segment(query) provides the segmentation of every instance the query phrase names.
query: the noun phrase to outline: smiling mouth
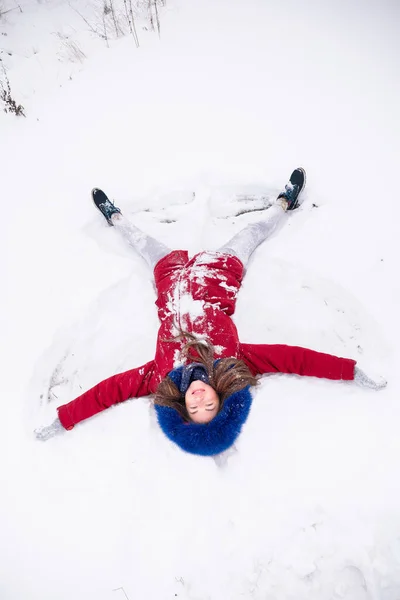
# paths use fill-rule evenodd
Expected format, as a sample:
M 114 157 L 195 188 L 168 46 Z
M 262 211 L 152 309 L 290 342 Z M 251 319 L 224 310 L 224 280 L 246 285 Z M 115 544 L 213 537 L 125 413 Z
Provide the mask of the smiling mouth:
M 192 393 L 192 395 L 196 394 L 200 392 L 204 392 L 206 390 L 202 389 L 196 389 L 198 390 L 194 390 Z

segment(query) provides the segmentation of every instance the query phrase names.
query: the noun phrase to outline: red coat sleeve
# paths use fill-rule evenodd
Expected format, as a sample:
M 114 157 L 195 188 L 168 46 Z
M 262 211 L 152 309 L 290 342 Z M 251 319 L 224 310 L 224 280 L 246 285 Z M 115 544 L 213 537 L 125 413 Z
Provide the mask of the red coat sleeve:
M 123 373 L 115 375 L 101 382 L 74 400 L 57 408 L 58 414 L 61 423 L 65 429 L 72 429 L 75 424 L 96 414 L 115 404 L 122 402 L 130 398 L 144 396 L 150 393 L 149 388 L 150 381 L 154 368 L 154 361 L 150 361 L 141 367 L 133 369 Z
M 241 354 L 241 358 L 248 366 L 253 374 L 274 373 L 278 372 L 325 378 L 335 380 L 353 380 L 356 361 L 310 350 L 301 347 L 282 345 L 244 344 L 240 344 Z

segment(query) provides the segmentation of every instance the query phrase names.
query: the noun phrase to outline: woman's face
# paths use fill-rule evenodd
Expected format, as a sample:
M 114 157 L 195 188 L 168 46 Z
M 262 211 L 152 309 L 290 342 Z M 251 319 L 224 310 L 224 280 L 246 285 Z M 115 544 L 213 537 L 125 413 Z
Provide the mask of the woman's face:
M 219 398 L 215 390 L 209 385 L 199 380 L 196 380 L 191 383 L 185 394 L 185 404 L 191 420 L 196 423 L 207 423 L 213 419 L 218 413 L 220 402 Z

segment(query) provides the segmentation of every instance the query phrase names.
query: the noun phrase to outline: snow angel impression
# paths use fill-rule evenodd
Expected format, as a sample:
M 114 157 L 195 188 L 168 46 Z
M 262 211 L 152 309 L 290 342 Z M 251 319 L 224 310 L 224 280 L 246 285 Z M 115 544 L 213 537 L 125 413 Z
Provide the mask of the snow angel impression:
M 100 189 L 94 189 L 92 195 L 95 204 L 105 218 L 145 260 L 153 271 L 157 293 L 156 303 L 160 325 L 154 359 L 144 365 L 106 379 L 67 404 L 58 407 L 58 416 L 52 424 L 34 430 L 38 439 L 46 440 L 111 406 L 131 398 L 153 395 L 159 425 L 168 438 L 186 452 L 206 456 L 218 455 L 234 444 L 248 416 L 252 401 L 251 388 L 257 384 L 257 376 L 266 373 L 285 373 L 339 380 L 353 380 L 362 385 L 375 389 L 386 386 L 386 382 L 375 382 L 358 368 L 354 360 L 334 356 L 295 346 L 241 343 L 232 317 L 245 269 L 252 253 L 274 230 L 285 217 L 286 211 L 296 210 L 305 182 L 305 171 L 297 167 L 272 207 L 268 209 L 266 219 L 247 226 L 216 251 L 200 252 L 190 259 L 186 250 L 172 250 L 141 231 L 127 219 Z

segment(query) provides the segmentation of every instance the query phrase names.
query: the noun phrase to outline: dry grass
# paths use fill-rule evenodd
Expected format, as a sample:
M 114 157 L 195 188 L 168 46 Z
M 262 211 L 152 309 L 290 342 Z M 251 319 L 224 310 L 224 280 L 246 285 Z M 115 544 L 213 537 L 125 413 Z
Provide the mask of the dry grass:
M 1 58 L 0 59 L 0 101 L 2 101 L 4 106 L 3 107 L 4 112 L 8 113 L 12 113 L 18 116 L 24 116 L 25 118 L 24 107 L 21 105 L 16 103 L 12 95 L 11 88 L 8 76 L 5 67 Z
M 142 25 L 143 29 L 157 31 L 159 35 L 161 30 L 160 17 L 160 7 L 166 6 L 166 0 L 95 0 L 92 6 L 93 13 L 90 17 L 82 14 L 79 10 L 70 4 L 71 8 L 84 20 L 90 31 L 105 41 L 107 46 L 109 46 L 110 41 L 126 35 L 131 35 L 133 38 L 137 47 L 139 46 L 139 42 L 137 20 L 139 18 L 148 22 L 148 27 Z

